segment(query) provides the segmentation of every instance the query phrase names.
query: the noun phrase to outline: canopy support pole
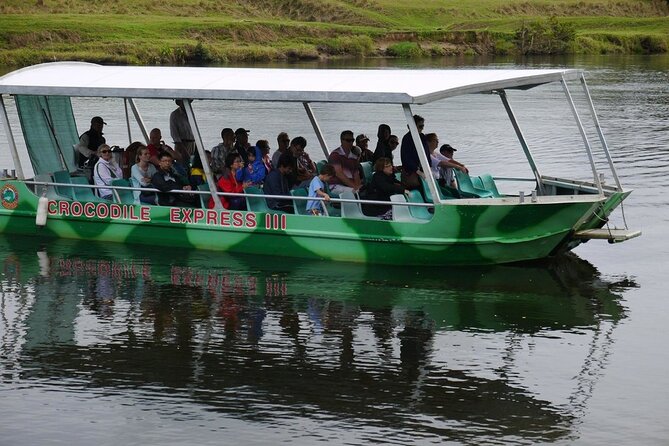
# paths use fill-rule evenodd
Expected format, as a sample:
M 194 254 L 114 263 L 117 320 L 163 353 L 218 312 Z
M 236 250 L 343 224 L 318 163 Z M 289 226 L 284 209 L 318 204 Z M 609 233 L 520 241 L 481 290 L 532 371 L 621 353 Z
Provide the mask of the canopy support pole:
M 218 210 L 222 208 L 221 202 L 218 198 L 216 185 L 206 154 L 200 132 L 196 122 L 190 99 L 181 99 L 185 109 L 190 127 L 195 139 L 196 149 L 200 157 L 205 175 L 214 203 L 214 208 Z
M 433 198 L 435 204 L 441 202 L 441 196 L 436 187 L 436 182 L 432 174 L 431 164 L 427 157 L 417 128 L 413 117 L 413 113 L 410 104 L 406 103 L 402 105 L 409 129 L 425 176 L 426 182 Z
M 561 82 L 563 89 L 578 127 L 585 146 L 586 151 L 588 156 L 594 178 L 594 182 L 597 187 L 600 196 L 604 195 L 601 183 L 595 164 L 591 147 L 581 120 L 572 97 L 565 80 L 563 76 L 560 82 Z
M 322 132 L 313 112 L 309 102 L 303 102 L 303 105 L 316 135 L 322 150 L 323 150 L 326 160 L 329 156 L 329 150 L 326 142 L 323 136 Z
M 14 164 L 15 169 L 17 178 L 23 180 L 25 179 L 16 144 L 14 139 L 2 94 L 0 94 L 0 118 L 3 124 L 9 145 L 10 150 Z
M 132 144 L 132 139 L 130 123 L 128 107 L 128 99 L 124 97 L 124 107 L 125 113 L 126 125 L 128 137 L 128 144 Z
M 148 145 L 150 141 L 149 134 L 147 131 L 146 126 L 140 114 L 135 102 L 133 98 L 128 98 L 127 100 L 130 105 L 132 111 L 136 121 L 145 140 Z
M 544 191 L 541 175 L 535 161 L 531 151 L 517 120 L 508 100 L 505 90 L 497 90 L 498 94 L 503 103 L 505 109 L 526 157 L 537 183 L 537 188 L 540 195 L 543 195 Z
M 599 119 L 598 119 L 586 81 L 584 73 L 580 73 L 580 78 L 581 84 L 586 97 L 590 112 L 598 134 L 615 182 L 619 192 L 623 190 L 614 164 L 610 154 L 609 148 L 600 125 Z

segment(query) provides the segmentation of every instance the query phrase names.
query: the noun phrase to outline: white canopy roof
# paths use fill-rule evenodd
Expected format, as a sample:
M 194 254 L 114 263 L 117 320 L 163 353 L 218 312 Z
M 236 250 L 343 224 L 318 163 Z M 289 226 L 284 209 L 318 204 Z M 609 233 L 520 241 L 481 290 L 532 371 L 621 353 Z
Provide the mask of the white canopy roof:
M 448 97 L 471 93 L 485 92 L 496 89 L 527 88 L 544 83 L 577 78 L 581 70 L 551 69 L 514 70 L 490 69 L 441 69 L 417 70 L 395 69 L 350 69 L 346 70 L 324 69 L 224 68 L 107 66 L 80 62 L 58 62 L 37 65 L 14 71 L 0 78 L 0 94 L 56 95 L 94 97 L 176 98 L 270 101 L 384 103 L 422 104 Z

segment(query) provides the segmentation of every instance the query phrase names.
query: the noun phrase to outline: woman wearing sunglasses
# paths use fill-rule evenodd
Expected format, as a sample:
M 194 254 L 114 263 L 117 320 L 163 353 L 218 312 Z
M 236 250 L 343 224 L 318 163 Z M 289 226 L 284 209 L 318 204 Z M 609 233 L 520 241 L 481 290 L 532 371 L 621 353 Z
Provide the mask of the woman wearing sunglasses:
M 93 172 L 94 184 L 100 186 L 110 186 L 113 179 L 123 178 L 121 168 L 114 160 L 112 156 L 111 149 L 107 144 L 103 144 L 98 148 L 97 153 L 99 159 L 94 168 Z M 101 189 L 97 189 L 99 196 L 103 199 L 112 201 L 112 190 L 100 188 Z

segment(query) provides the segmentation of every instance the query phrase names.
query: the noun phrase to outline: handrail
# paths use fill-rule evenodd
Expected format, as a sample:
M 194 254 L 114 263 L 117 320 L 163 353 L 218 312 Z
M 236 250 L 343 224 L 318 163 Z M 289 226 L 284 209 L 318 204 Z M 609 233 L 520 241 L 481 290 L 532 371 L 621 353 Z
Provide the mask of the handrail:
M 188 190 L 179 190 L 177 189 L 166 192 L 153 188 L 137 188 L 125 186 L 114 186 L 67 183 L 62 183 L 25 180 L 25 184 L 52 186 L 72 187 L 102 189 L 124 190 L 165 193 L 189 194 L 204 195 L 210 196 L 212 192 L 208 191 Z M 291 200 L 316 201 L 326 201 L 323 197 L 310 197 L 286 195 L 251 194 L 243 193 L 221 192 L 218 191 L 214 193 L 218 196 L 235 197 L 252 197 L 273 198 Z M 386 205 L 392 204 L 393 205 L 408 206 L 425 207 L 429 208 L 434 207 L 434 203 L 395 202 L 375 200 L 353 199 L 330 198 L 329 202 L 348 203 L 377 204 Z

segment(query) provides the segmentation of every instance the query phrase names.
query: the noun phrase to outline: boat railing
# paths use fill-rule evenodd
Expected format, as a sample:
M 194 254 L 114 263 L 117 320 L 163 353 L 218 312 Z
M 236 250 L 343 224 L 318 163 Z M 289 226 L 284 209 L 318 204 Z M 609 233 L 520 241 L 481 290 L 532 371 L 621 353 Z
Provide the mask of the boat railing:
M 155 188 L 148 188 L 144 187 L 140 188 L 125 186 L 100 185 L 38 181 L 26 180 L 22 183 L 39 186 L 47 186 L 100 189 L 123 190 L 163 193 L 173 193 L 191 195 L 202 195 L 210 197 L 213 193 L 209 191 L 189 190 L 181 190 L 175 189 L 168 192 L 163 192 Z M 265 194 L 261 195 L 250 193 L 243 193 L 221 192 L 218 191 L 214 193 L 218 196 L 237 197 L 268 198 L 290 200 L 315 201 L 327 201 L 321 197 L 296 196 L 288 195 L 273 195 Z M 434 203 L 406 202 L 394 202 L 375 200 L 338 198 L 330 198 L 330 202 L 339 203 L 352 203 L 369 204 L 392 205 L 433 208 Z

